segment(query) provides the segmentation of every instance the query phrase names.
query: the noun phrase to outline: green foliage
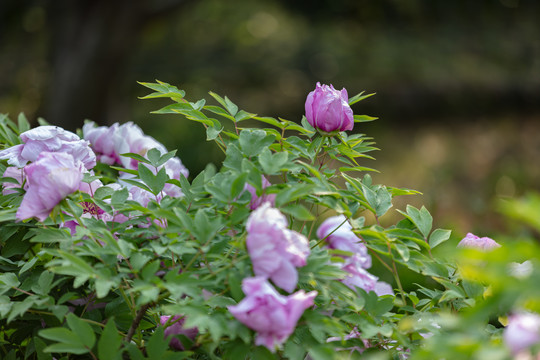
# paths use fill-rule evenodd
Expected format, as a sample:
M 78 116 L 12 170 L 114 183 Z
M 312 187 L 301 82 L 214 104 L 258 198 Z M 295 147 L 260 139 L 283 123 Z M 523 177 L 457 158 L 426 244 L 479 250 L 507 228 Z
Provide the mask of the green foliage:
M 44 223 L 34 221 L 14 222 L 14 213 L 21 201 L 22 192 L 0 195 L 0 247 L 0 288 L 1 358 L 48 359 L 66 357 L 110 359 L 183 359 L 273 359 L 282 358 L 345 359 L 357 349 L 369 358 L 403 358 L 405 353 L 416 359 L 451 358 L 486 358 L 490 354 L 509 355 L 501 342 L 502 325 L 496 321 L 518 307 L 540 311 L 540 293 L 535 283 L 540 275 L 536 259 L 532 273 L 518 281 L 508 270 L 508 264 L 539 256 L 538 245 L 527 241 L 486 253 L 468 249 L 443 256 L 437 253 L 451 237 L 451 230 L 433 229 L 433 218 L 425 207 L 397 210 L 404 217 L 396 224 L 384 227 L 379 220 L 393 208 L 395 196 L 417 194 L 412 190 L 375 185 L 362 162 L 373 158 L 368 154 L 375 149 L 372 139 L 362 134 L 340 134 L 334 137 L 321 136 L 303 120 L 304 128 L 288 120 L 259 117 L 239 109 L 229 98 L 210 93 L 218 105 L 208 105 L 205 100 L 189 102 L 183 91 L 160 81 L 141 84 L 155 91 L 143 99 L 170 98 L 173 102 L 156 113 L 177 113 L 206 127 L 208 139 L 214 141 L 226 156 L 220 169 L 211 165 L 193 178 L 170 179 L 162 165 L 176 153 L 163 154 L 154 149 L 144 155 L 126 152 L 123 156 L 139 161 L 137 171 L 108 166 L 94 175 L 106 182 L 120 171 L 133 176 L 123 181 L 152 193 L 154 197 L 146 207 L 129 199 L 128 190 L 102 187 L 92 195 L 77 192 L 61 203 Z M 305 311 L 295 330 L 282 347 L 273 354 L 267 348 L 253 345 L 255 334 L 231 315 L 226 308 L 243 300 L 242 279 L 254 275 L 246 246 L 246 222 L 251 198 L 245 188 L 248 183 L 258 196 L 275 195 L 275 206 L 287 216 L 291 227 L 310 239 L 311 253 L 304 267 L 299 268 L 299 289 L 318 292 L 314 307 Z M 341 282 L 347 274 L 335 265 L 343 262 L 349 252 L 324 247 L 325 239 L 317 239 L 316 228 L 325 217 L 343 213 L 362 242 L 368 247 L 381 277 L 391 279 L 396 295 L 379 295 L 350 287 Z M 173 351 L 159 323 L 161 315 L 183 315 L 185 328 L 196 327 L 199 332 L 194 339 L 176 334 L 185 351 Z M 524 205 L 513 201 L 502 205 L 503 211 L 540 231 L 539 224 L 526 214 L 540 209 L 534 196 Z M 5 116 L 0 118 L 0 140 L 5 147 L 19 143 L 18 133 L 29 128 L 23 116 L 16 125 Z M 97 206 L 111 216 L 125 216 L 126 222 L 114 222 L 85 216 L 81 202 Z M 401 277 L 407 271 L 423 281 L 405 289 Z M 180 187 L 184 196 L 175 199 L 162 194 L 165 186 Z M 59 225 L 70 221 L 78 223 L 74 233 Z M 238 126 L 248 119 L 260 127 L 245 128 Z M 360 94 L 350 99 L 351 104 L 370 96 Z M 262 177 L 270 178 L 271 186 L 263 186 Z M 368 117 L 357 116 L 357 121 L 368 121 Z M 434 335 L 424 341 L 427 331 Z

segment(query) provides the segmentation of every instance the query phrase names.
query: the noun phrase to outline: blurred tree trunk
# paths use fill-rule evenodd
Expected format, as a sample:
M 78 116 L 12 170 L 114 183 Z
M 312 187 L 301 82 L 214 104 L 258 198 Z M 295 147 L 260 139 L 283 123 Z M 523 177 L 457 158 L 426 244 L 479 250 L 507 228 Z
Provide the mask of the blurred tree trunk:
M 125 120 L 115 110 L 123 98 L 122 87 L 126 68 L 129 63 L 129 56 L 137 45 L 142 30 L 149 21 L 161 16 L 165 16 L 177 10 L 190 0 L 170 0 L 166 1 L 138 0 L 49 0 L 47 11 L 51 28 L 51 52 L 50 56 L 51 72 L 50 87 L 45 112 L 47 120 L 53 124 L 72 130 L 81 126 L 83 120 L 87 118 L 102 124 Z

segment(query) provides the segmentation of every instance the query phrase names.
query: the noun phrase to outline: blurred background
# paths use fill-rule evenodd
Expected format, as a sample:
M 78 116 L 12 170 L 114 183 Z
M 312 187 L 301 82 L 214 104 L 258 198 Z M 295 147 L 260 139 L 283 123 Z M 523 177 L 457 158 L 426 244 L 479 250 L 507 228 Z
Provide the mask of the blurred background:
M 85 118 L 104 125 L 134 120 L 146 132 L 177 152 L 194 177 L 209 161 L 218 164 L 222 158 L 216 147 L 206 144 L 203 129 L 178 117 L 148 114 L 168 102 L 137 100 L 148 92 L 136 82 L 162 80 L 186 90 L 188 100 L 209 99 L 208 90 L 230 97 L 241 109 L 262 115 L 299 121 L 304 113 L 304 100 L 317 81 L 348 89 L 350 96 L 363 91 L 378 94 L 352 107 L 355 113 L 380 117 L 378 121 L 355 126 L 355 130 L 374 137 L 380 149 L 375 155 L 377 162 L 367 160 L 364 165 L 382 171 L 373 175 L 375 182 L 420 190 L 424 195 L 404 199 L 417 206 L 425 204 L 435 217 L 435 225 L 454 229 L 458 238 L 471 230 L 481 236 L 496 234 L 503 225 L 496 210 L 497 201 L 540 188 L 540 2 L 533 0 L 478 0 L 474 1 L 412 0 L 257 0 L 1 0 L 0 5 L 0 113 L 9 113 L 12 119 L 21 111 L 35 124 L 38 117 L 71 130 L 81 127 Z

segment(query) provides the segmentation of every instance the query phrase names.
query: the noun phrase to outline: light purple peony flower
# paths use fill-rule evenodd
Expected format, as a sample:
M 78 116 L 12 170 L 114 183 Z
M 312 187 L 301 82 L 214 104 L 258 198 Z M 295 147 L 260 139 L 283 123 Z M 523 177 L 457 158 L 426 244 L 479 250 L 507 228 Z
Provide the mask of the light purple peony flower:
M 0 159 L 7 159 L 9 164 L 19 167 L 23 167 L 29 162 L 35 161 L 42 152 L 62 152 L 70 154 L 74 159 L 82 162 L 87 169 L 93 168 L 96 164 L 96 156 L 89 146 L 89 142 L 81 139 L 75 134 L 55 126 L 40 126 L 25 132 L 20 135 L 23 144 L 17 145 L 4 150 L 0 152 Z
M 19 192 L 16 190 L 21 188 L 24 181 L 24 172 L 22 168 L 14 167 L 15 166 L 10 166 L 6 168 L 3 177 L 9 177 L 14 179 L 18 181 L 18 184 L 13 183 L 9 182 L 4 182 L 3 187 L 2 194 L 5 195 L 17 193 Z
M 507 326 L 504 330 L 503 337 L 504 341 L 514 355 L 526 349 L 535 344 L 540 342 L 540 317 L 538 314 L 523 312 L 524 313 L 519 313 L 509 316 Z
M 83 163 L 79 160 L 75 160 L 72 155 L 60 152 L 58 153 L 44 152 L 39 155 L 36 161 L 26 166 L 24 170 L 28 186 L 26 193 L 16 214 L 17 220 L 22 220 L 35 217 L 41 221 L 45 220 L 55 206 L 62 200 L 70 194 L 78 190 L 81 185 L 85 169 Z
M 340 215 L 327 218 L 319 227 L 317 231 L 317 236 L 321 239 L 325 238 L 329 248 L 334 249 L 351 252 L 356 259 L 355 260 L 356 264 L 360 264 L 363 268 L 367 268 L 371 267 L 371 258 L 366 247 L 356 235 L 352 232 L 352 227 L 344 215 Z
M 250 202 L 249 207 L 251 210 L 255 210 L 265 202 L 269 202 L 273 207 L 275 203 L 276 194 L 263 194 L 259 197 L 256 193 L 256 189 L 250 184 L 246 182 L 244 189 L 248 191 L 251 194 L 252 198 Z M 265 178 L 267 177 L 262 176 L 262 186 L 263 190 L 272 184 Z
M 170 336 L 179 335 L 183 335 L 192 340 L 194 340 L 198 334 L 198 329 L 195 327 L 187 329 L 183 327 L 185 320 L 185 316 L 176 315 L 171 319 L 171 315 L 167 315 L 163 316 L 160 316 L 160 324 L 165 327 L 164 334 L 166 338 Z M 170 340 L 169 345 L 173 348 L 181 351 L 186 349 L 177 337 L 172 337 Z
M 313 305 L 313 301 L 318 292 L 314 291 L 306 293 L 302 290 L 288 296 L 284 296 L 278 293 L 268 282 L 264 277 L 254 277 L 252 278 L 245 278 L 242 283 L 242 288 L 246 296 L 241 302 L 233 306 L 229 306 L 228 309 L 235 318 L 242 323 L 258 333 L 254 344 L 265 346 L 273 353 L 278 346 L 284 343 L 293 332 L 299 319 L 305 310 Z
M 246 242 L 247 248 L 253 264 L 255 275 L 270 278 L 274 284 L 288 292 L 292 292 L 296 287 L 298 279 L 298 274 L 296 268 L 304 266 L 310 252 L 308 240 L 305 236 L 287 228 L 287 221 L 284 215 L 277 209 L 271 207 L 270 203 L 266 202 L 258 208 L 249 216 L 246 227 L 248 233 Z
M 370 273 L 352 258 L 348 258 L 345 263 L 341 265 L 341 269 L 348 273 L 346 277 L 341 281 L 355 291 L 357 286 L 367 292 L 374 291 L 378 296 L 387 295 L 394 295 L 392 288 L 389 284 L 378 280 L 378 278 Z
M 123 141 L 114 137 L 119 125 L 117 122 L 110 127 L 104 126 L 95 127 L 95 123 L 91 122 L 86 122 L 82 129 L 84 139 L 89 141 L 97 156 L 98 161 L 110 165 L 117 163 L 120 164 L 120 157 L 117 151 L 117 141 Z
M 149 150 L 155 148 L 159 150 L 162 155 L 168 152 L 165 146 L 153 138 L 144 134 L 140 127 L 130 122 L 120 125 L 116 123 L 109 127 L 102 126 L 97 128 L 93 122 L 87 122 L 83 127 L 83 134 L 84 138 L 90 141 L 92 147 L 97 154 L 99 161 L 111 165 L 118 164 L 128 169 L 138 169 L 138 160 L 120 155 L 126 153 L 135 153 L 145 157 Z M 166 162 L 163 166 L 169 178 L 179 180 L 182 175 L 189 177 L 189 172 L 178 157 L 173 157 Z M 175 185 L 166 183 L 162 192 L 172 197 L 179 197 L 183 196 L 181 189 Z M 150 169 L 155 173 L 155 169 Z
M 488 237 L 483 237 L 481 238 L 471 233 L 468 233 L 465 238 L 462 239 L 457 246 L 463 248 L 475 248 L 484 251 L 488 251 L 502 246 L 492 239 Z
M 353 130 L 354 122 L 353 112 L 348 103 L 348 95 L 346 89 L 339 91 L 332 86 L 322 85 L 318 82 L 315 90 L 309 93 L 305 104 L 306 118 L 310 125 L 317 129 L 327 132 Z

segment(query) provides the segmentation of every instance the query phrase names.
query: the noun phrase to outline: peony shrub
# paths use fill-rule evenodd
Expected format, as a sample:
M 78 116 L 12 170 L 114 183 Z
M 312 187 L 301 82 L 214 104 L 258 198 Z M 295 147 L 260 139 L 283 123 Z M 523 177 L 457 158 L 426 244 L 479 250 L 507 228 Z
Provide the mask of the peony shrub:
M 172 102 L 154 113 L 175 115 L 205 126 L 207 138 L 225 154 L 219 167 L 210 164 L 200 174 L 190 174 L 178 156 L 132 123 L 99 126 L 87 121 L 77 135 L 43 122 L 31 129 L 23 114 L 16 123 L 3 114 L 0 118 L 2 192 L 0 198 L 0 359 L 346 359 L 357 358 L 396 359 L 491 359 L 530 358 L 540 350 L 539 330 L 538 245 L 527 236 L 487 238 L 471 234 L 451 237 L 450 230 L 436 228 L 428 209 L 409 206 L 393 211 L 394 198 L 419 192 L 374 183 L 365 164 L 375 149 L 372 139 L 357 131 L 374 117 L 353 114 L 352 106 L 371 95 L 359 94 L 348 99 L 348 91 L 320 84 L 306 98 L 306 115 L 299 123 L 257 115 L 239 109 L 229 98 L 210 93 L 213 102 L 187 100 L 182 90 L 160 81 L 141 84 L 154 91 L 142 99 L 168 98 Z M 499 208 L 507 217 L 539 232 L 540 201 L 532 195 L 524 200 L 506 200 Z M 396 224 L 386 214 L 393 212 Z

